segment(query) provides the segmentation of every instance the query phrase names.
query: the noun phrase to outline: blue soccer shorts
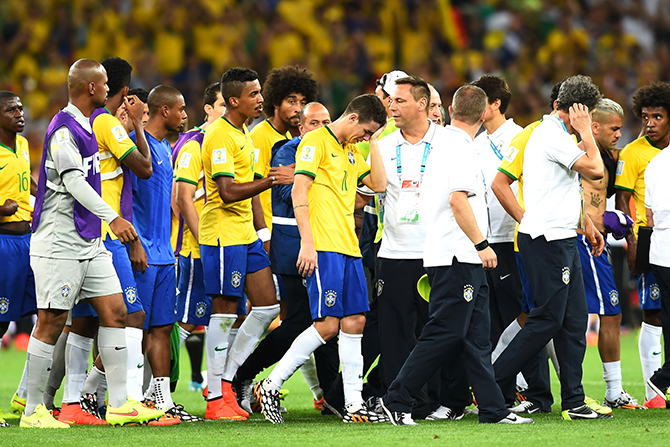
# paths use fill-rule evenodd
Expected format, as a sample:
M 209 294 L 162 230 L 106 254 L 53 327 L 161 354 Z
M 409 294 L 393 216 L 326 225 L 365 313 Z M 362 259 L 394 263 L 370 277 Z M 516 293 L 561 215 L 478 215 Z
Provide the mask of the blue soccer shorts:
M 158 265 L 150 264 L 144 273 L 133 270 L 133 272 L 137 286 L 138 294 L 145 312 L 145 318 L 144 329 L 151 327 L 168 325 L 177 322 L 176 277 L 175 264 L 163 265 Z
M 642 310 L 656 310 L 661 309 L 661 295 L 657 280 L 651 271 L 647 271 L 641 275 L 636 275 L 638 296 Z
M 31 233 L 16 235 L 0 234 L 0 252 L 5 260 L 0 271 L 0 322 L 18 321 L 22 316 L 37 313 L 34 275 L 31 267 L 29 254 Z
M 317 252 L 318 260 L 318 266 L 312 275 L 306 277 L 305 283 L 309 298 L 312 318 L 317 319 L 329 316 L 340 318 L 351 315 L 367 312 L 369 308 L 367 285 L 361 258 L 349 256 L 333 252 Z
M 263 247 L 261 240 L 257 239 L 254 243 L 243 245 L 225 246 L 227 247 L 202 245 L 200 251 L 204 277 L 205 293 L 210 296 L 221 295 L 241 298 L 243 294 L 244 282 L 247 274 L 254 273 L 270 266 L 269 258 Z
M 582 270 L 588 309 L 589 313 L 601 315 L 617 315 L 621 313 L 619 298 L 619 294 L 615 284 L 612 268 L 608 258 L 608 254 L 609 250 L 607 248 L 600 256 L 594 257 L 591 253 L 592 247 L 587 238 L 582 235 L 578 235 L 578 249 L 582 266 Z

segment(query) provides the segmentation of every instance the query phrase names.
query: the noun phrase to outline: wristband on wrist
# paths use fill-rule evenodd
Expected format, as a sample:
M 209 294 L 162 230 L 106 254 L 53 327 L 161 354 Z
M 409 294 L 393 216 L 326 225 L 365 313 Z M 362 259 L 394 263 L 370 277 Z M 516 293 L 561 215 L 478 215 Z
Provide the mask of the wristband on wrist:
M 489 243 L 487 239 L 484 239 L 483 241 L 477 244 L 475 244 L 475 248 L 477 251 L 481 251 L 484 250 L 489 247 L 490 244 Z
M 260 241 L 265 242 L 271 240 L 271 233 L 269 229 L 267 228 L 263 228 L 257 231 L 257 236 L 262 240 Z

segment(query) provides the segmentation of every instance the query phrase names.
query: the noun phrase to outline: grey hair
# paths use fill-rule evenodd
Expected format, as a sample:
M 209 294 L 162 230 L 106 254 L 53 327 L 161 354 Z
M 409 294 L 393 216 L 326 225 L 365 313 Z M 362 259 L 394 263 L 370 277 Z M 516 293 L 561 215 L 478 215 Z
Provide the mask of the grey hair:
M 601 122 L 607 117 L 614 114 L 622 118 L 624 117 L 624 110 L 622 106 L 616 102 L 608 98 L 602 98 L 597 104 L 592 119 L 597 122 Z
M 594 109 L 602 97 L 599 88 L 595 85 L 590 77 L 582 75 L 576 75 L 566 78 L 562 83 L 557 100 L 557 107 L 559 110 L 568 111 L 571 106 L 576 103 L 580 103 L 584 105 L 590 110 Z
M 479 120 L 486 109 L 488 102 L 488 98 L 485 92 L 480 88 L 471 84 L 467 84 L 460 87 L 454 94 L 452 102 L 452 120 L 463 121 L 469 125 L 473 125 Z

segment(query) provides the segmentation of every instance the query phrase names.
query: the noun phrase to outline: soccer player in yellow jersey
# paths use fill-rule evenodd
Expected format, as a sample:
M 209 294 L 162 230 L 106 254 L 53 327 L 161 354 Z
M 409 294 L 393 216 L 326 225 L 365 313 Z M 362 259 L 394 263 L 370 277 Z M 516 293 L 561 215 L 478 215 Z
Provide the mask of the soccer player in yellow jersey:
M 305 104 L 315 101 L 317 96 L 318 90 L 317 82 L 312 78 L 312 74 L 306 70 L 296 67 L 288 66 L 270 70 L 262 88 L 262 95 L 264 99 L 264 112 L 268 118 L 255 126 L 250 133 L 256 153 L 255 167 L 254 171 L 257 178 L 266 177 L 270 168 L 271 150 L 276 142 L 283 139 L 287 140 L 299 135 L 299 114 Z M 271 194 L 269 189 L 260 193 L 260 201 L 268 231 L 261 232 L 261 239 L 264 243 L 269 237 L 272 227 L 272 217 Z
M 246 119 L 258 117 L 262 110 L 263 99 L 257 73 L 251 69 L 233 68 L 224 73 L 221 79 L 221 93 L 226 105 L 226 110 L 223 116 L 210 125 L 205 134 L 202 146 L 202 159 L 207 200 L 200 218 L 198 232 L 206 295 L 212 296 L 212 313 L 206 345 L 207 355 L 213 360 L 208 366 L 208 406 L 206 414 L 215 419 L 246 419 L 248 413 L 239 407 L 232 389 L 232 380 L 238 367 L 245 361 L 269 325 L 279 313 L 268 255 L 256 231 L 266 227 L 257 194 L 283 181 L 291 183 L 293 175 L 291 168 L 272 168 L 264 178 L 254 180 L 255 150 L 245 125 Z M 254 306 L 241 326 L 232 346 L 228 346 L 229 331 L 237 316 L 235 311 L 244 291 Z
M 8 91 L 0 91 L 0 251 L 6 261 L 6 266 L 0 270 L 0 338 L 4 335 L 10 322 L 19 320 L 22 316 L 36 312 L 34 276 L 31 268 L 29 255 L 31 214 L 33 210 L 30 204 L 30 194 L 35 194 L 37 186 L 30 173 L 29 149 L 27 140 L 17 134 L 23 131 L 25 122 L 22 102 L 16 94 Z M 12 408 L 22 403 L 15 402 L 18 397 L 25 407 L 25 386 L 21 396 L 15 396 L 12 402 Z M 0 427 L 10 426 L 1 417 Z
M 305 277 L 314 324 L 299 335 L 268 378 L 259 383 L 254 390 L 266 419 L 274 423 L 284 423 L 279 408 L 279 388 L 309 357 L 311 353 L 339 332 L 339 350 L 342 369 L 345 399 L 344 422 L 380 422 L 379 415 L 365 406 L 362 397 L 363 359 L 361 353 L 361 341 L 365 320 L 364 312 L 369 310 L 367 289 L 354 224 L 353 216 L 357 185 L 364 184 L 375 192 L 386 190 L 386 175 L 377 144 L 377 139 L 387 121 L 386 110 L 377 96 L 371 94 L 359 96 L 351 101 L 343 115 L 331 124 L 306 134 L 297 149 L 295 179 L 292 193 L 293 205 L 302 243 L 297 262 L 298 272 Z M 371 141 L 370 167 L 354 145 L 361 141 Z
M 645 384 L 653 373 L 662 366 L 661 350 L 661 309 L 660 290 L 656 279 L 651 271 L 643 272 L 638 271 L 635 266 L 637 247 L 637 230 L 639 226 L 646 226 L 645 190 L 644 175 L 647 166 L 652 159 L 670 144 L 670 86 L 660 81 L 640 88 L 633 98 L 633 113 L 643 121 L 645 135 L 626 145 L 620 153 L 616 171 L 616 208 L 631 216 L 630 201 L 632 196 L 635 206 L 635 228 L 626 235 L 628 267 L 636 275 L 638 294 L 643 314 L 643 320 L 639 340 L 639 350 Z M 663 407 L 664 399 L 647 384 L 645 405 L 654 408 Z M 666 355 L 670 354 L 666 340 Z

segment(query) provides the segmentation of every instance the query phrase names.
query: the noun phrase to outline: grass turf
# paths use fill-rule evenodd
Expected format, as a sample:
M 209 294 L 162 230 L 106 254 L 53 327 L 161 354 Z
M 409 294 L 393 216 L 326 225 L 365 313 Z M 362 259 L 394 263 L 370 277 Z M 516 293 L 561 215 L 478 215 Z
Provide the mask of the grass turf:
M 263 419 L 262 415 L 254 414 L 247 422 L 223 422 L 211 421 L 167 427 L 99 427 L 75 426 L 67 430 L 28 430 L 18 428 L 18 418 L 6 419 L 13 426 L 0 429 L 0 446 L 63 445 L 81 442 L 87 445 L 183 445 L 280 446 L 285 447 L 317 444 L 321 447 L 332 446 L 361 446 L 490 445 L 495 446 L 518 445 L 564 445 L 568 446 L 621 444 L 626 445 L 667 445 L 670 438 L 670 412 L 662 410 L 614 410 L 614 420 L 582 421 L 563 422 L 560 417 L 560 401 L 558 381 L 552 372 L 552 382 L 556 403 L 551 414 L 534 415 L 535 424 L 526 426 L 490 425 L 478 425 L 476 416 L 466 415 L 462 421 L 419 421 L 419 427 L 395 427 L 388 423 L 371 425 L 363 424 L 345 424 L 334 416 L 322 416 L 313 409 L 311 393 L 299 373 L 283 386 L 291 392 L 283 403 L 290 410 L 285 416 L 285 425 L 273 425 Z M 621 338 L 624 388 L 641 402 L 645 396 L 637 347 L 637 332 Z M 13 349 L 3 350 L 0 362 L 0 408 L 7 409 L 21 375 L 26 353 Z M 188 411 L 204 416 L 205 405 L 200 393 L 189 393 L 190 365 L 186 351 L 182 350 L 181 380 L 173 396 L 175 401 L 184 405 Z M 597 347 L 588 347 L 584 364 L 584 385 L 587 395 L 599 400 L 603 398 L 605 389 Z

